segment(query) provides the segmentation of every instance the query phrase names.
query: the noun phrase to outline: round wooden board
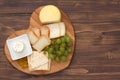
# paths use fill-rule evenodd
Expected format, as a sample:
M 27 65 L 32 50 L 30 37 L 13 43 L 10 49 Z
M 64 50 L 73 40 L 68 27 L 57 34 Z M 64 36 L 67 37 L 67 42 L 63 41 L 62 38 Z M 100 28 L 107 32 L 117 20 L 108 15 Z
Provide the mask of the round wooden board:
M 16 62 L 18 61 L 13 61 L 11 58 L 7 45 L 6 43 L 5 46 L 5 53 L 7 57 L 7 58 L 12 65 L 19 70 L 25 73 L 35 75 L 45 75 L 57 72 L 62 70 L 68 67 L 72 59 L 73 54 L 74 50 L 75 42 L 74 30 L 70 20 L 66 14 L 61 10 L 62 18 L 62 22 L 64 22 L 66 26 L 66 33 L 70 36 L 73 41 L 73 46 L 72 47 L 73 51 L 72 52 L 68 57 L 67 62 L 63 62 L 57 63 L 53 61 L 51 63 L 51 69 L 48 71 L 40 71 L 42 70 L 36 71 L 29 71 L 28 68 L 24 69 Z M 41 27 L 42 24 L 41 23 L 39 19 L 39 13 L 42 7 L 40 7 L 34 11 L 31 16 L 30 20 L 30 24 L 29 28 L 36 27 Z M 19 30 L 21 31 L 17 31 L 12 34 L 8 37 L 8 39 L 13 38 L 26 33 L 27 30 Z

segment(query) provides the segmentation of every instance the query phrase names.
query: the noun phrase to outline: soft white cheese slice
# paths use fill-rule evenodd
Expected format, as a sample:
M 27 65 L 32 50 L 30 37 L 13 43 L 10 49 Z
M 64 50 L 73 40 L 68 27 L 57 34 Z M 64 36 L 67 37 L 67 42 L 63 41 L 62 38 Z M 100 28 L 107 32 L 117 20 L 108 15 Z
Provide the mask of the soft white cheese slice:
M 56 23 L 47 25 L 49 27 L 50 31 L 50 37 L 51 39 L 54 38 L 60 37 L 60 28 L 58 23 Z
M 65 25 L 64 22 L 58 22 L 60 23 L 56 23 L 47 25 L 49 27 L 50 31 L 50 38 L 52 39 L 53 38 L 57 38 L 61 36 L 64 36 L 66 31 Z

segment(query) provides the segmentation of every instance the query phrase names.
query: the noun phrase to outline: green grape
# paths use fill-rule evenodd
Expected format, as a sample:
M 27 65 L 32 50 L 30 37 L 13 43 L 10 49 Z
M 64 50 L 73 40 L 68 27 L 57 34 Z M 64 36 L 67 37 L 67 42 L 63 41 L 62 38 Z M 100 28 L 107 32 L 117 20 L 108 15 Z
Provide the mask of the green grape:
M 51 45 L 46 47 L 46 48 L 43 50 L 48 51 L 49 55 L 49 57 L 51 60 L 55 60 L 56 62 L 60 62 L 60 61 L 64 62 L 68 60 L 67 59 L 68 54 L 72 52 L 72 48 L 70 47 L 74 44 L 73 43 L 69 36 L 68 35 L 64 35 L 66 36 L 60 38 L 54 39 L 52 39 L 51 44 Z M 44 53 L 46 53 L 45 51 Z
M 56 62 L 60 62 L 60 58 L 58 57 L 56 57 L 55 60 Z
M 73 45 L 72 40 L 70 40 L 68 44 L 67 42 L 67 46 L 69 46 L 69 47 Z
M 54 49 L 52 53 L 55 54 L 56 52 Z
M 60 50 L 63 54 L 65 52 L 65 48 L 64 47 L 60 47 Z
M 69 54 L 70 53 L 72 52 L 72 48 L 68 48 L 67 50 Z
M 67 61 L 67 57 L 66 56 L 62 56 L 61 55 L 60 60 L 63 62 Z
M 54 45 L 55 50 L 59 50 L 59 45 Z
M 70 38 L 68 37 L 66 37 L 66 42 L 69 43 L 70 42 Z
M 57 50 L 56 49 L 55 54 L 59 54 L 59 51 Z
M 49 55 L 50 54 L 54 52 L 54 50 L 51 46 L 48 51 Z
M 62 47 L 66 47 L 66 43 L 62 43 L 61 46 Z
M 56 44 L 59 44 L 57 45 L 61 44 L 61 39 L 57 39 L 56 42 Z
M 57 55 L 60 56 L 63 54 L 61 51 L 57 51 Z
M 64 56 L 68 56 L 68 51 L 65 51 L 64 54 Z
M 67 35 L 65 35 L 64 38 L 66 43 L 69 43 L 70 41 L 70 37 Z
M 53 54 L 49 54 L 49 57 L 52 61 L 55 57 L 55 55 Z

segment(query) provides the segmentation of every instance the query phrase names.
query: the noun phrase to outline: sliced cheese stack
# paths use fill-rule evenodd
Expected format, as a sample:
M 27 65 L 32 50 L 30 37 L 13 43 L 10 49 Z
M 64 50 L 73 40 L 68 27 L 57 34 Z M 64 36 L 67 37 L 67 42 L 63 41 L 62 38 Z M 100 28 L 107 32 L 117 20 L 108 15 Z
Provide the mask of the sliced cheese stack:
M 40 52 L 40 53 L 37 51 L 33 51 L 33 53 L 29 56 L 27 57 L 28 61 L 28 66 L 30 71 L 39 70 L 50 70 L 50 62 L 52 61 L 49 60 L 47 55 L 44 55 L 44 51 Z
M 47 23 L 60 22 L 61 18 L 61 14 L 59 10 L 56 6 L 52 5 L 48 5 L 44 7 L 43 7 L 40 12 L 39 14 L 39 18 L 42 24 L 43 22 L 43 24 Z
M 62 22 L 58 22 L 60 23 L 55 23 L 47 25 L 49 27 L 50 31 L 50 38 L 52 39 L 53 38 L 57 38 L 61 36 L 64 36 L 65 34 L 65 29 L 66 31 L 65 26 L 66 25 Z

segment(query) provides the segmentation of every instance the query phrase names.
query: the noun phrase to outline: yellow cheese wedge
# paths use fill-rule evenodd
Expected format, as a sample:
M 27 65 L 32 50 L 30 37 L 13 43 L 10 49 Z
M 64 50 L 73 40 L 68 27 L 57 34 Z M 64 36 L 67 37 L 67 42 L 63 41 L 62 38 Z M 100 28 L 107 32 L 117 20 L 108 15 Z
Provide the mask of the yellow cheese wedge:
M 45 23 L 47 23 L 60 22 L 61 20 L 61 14 L 59 10 L 56 6 L 52 5 L 48 5 L 44 7 L 43 7 L 40 12 L 39 17 L 40 21 L 44 24 Z

